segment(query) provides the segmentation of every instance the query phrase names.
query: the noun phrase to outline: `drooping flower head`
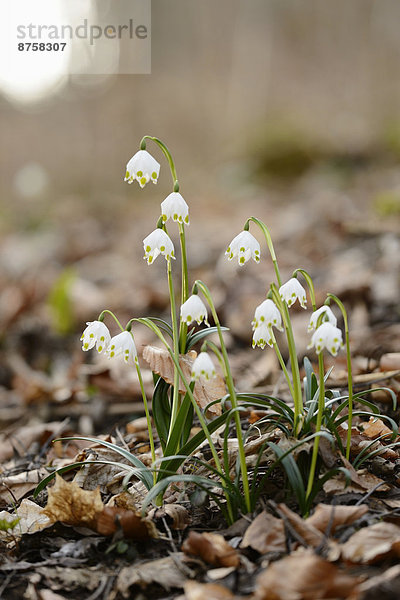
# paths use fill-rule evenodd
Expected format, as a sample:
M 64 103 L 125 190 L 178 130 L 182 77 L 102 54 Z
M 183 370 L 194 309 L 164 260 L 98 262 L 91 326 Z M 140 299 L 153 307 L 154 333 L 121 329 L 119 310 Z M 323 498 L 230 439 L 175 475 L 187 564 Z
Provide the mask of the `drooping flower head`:
M 111 339 L 111 336 L 107 327 L 103 322 L 99 321 L 94 321 L 92 322 L 87 322 L 86 324 L 87 326 L 83 333 L 81 337 L 82 345 L 82 350 L 87 351 L 94 347 L 96 344 L 97 351 L 100 353 L 105 351 Z
M 311 342 L 308 348 L 315 347 L 316 353 L 319 354 L 325 348 L 334 356 L 336 356 L 339 349 L 343 346 L 342 333 L 340 329 L 328 322 L 324 322 L 318 327 L 312 336 Z
M 207 318 L 207 308 L 203 302 L 197 294 L 193 294 L 181 305 L 180 314 L 181 321 L 188 325 L 194 321 L 195 321 L 200 325 L 203 321 L 208 327 L 209 325 Z
M 306 302 L 307 302 L 305 289 L 296 278 L 292 278 L 280 287 L 279 292 L 282 299 L 287 302 L 288 307 L 290 307 L 298 300 L 302 308 L 306 309 Z
M 335 316 L 329 306 L 324 305 L 312 313 L 308 327 L 308 331 L 312 331 L 312 330 L 317 328 L 318 319 L 322 314 L 322 319 L 321 324 L 324 322 L 328 322 L 334 326 L 338 325 L 337 324 L 337 320 Z
M 201 376 L 208 380 L 216 376 L 216 373 L 214 365 L 208 353 L 206 352 L 201 352 L 194 361 L 192 367 L 191 373 L 191 377 L 192 381 L 197 381 Z
M 150 180 L 154 183 L 157 183 L 160 169 L 160 164 L 152 157 L 150 153 L 145 150 L 140 150 L 127 162 L 125 180 L 130 184 L 136 179 L 142 189 Z
M 245 230 L 240 233 L 232 240 L 225 253 L 228 257 L 228 260 L 232 260 L 236 256 L 238 259 L 238 264 L 242 267 L 251 257 L 257 264 L 260 260 L 260 244 L 252 234 L 248 231 Z
M 263 324 L 255 328 L 253 335 L 252 346 L 254 348 L 257 346 L 264 350 L 265 345 L 270 345 L 268 346 L 273 347 L 273 336 L 272 327 L 265 324 Z
M 172 192 L 161 204 L 161 212 L 163 221 L 165 222 L 170 218 L 174 221 L 188 225 L 189 223 L 188 206 L 181 194 L 178 192 Z
M 275 304 L 271 299 L 266 299 L 256 308 L 254 318 L 252 322 L 253 330 L 254 330 L 261 326 L 268 326 L 270 327 L 275 326 L 278 330 L 283 331 L 282 324 L 282 319 L 279 310 Z
M 154 262 L 157 257 L 161 254 L 165 256 L 166 259 L 175 259 L 174 252 L 174 246 L 172 241 L 163 229 L 157 228 L 144 239 L 143 243 L 145 254 L 144 259 L 146 259 L 148 265 Z
M 136 347 L 134 341 L 132 334 L 128 331 L 124 331 L 111 338 L 110 343 L 108 347 L 107 352 L 109 359 L 116 357 L 122 357 L 125 363 L 129 364 L 134 365 L 138 363 Z

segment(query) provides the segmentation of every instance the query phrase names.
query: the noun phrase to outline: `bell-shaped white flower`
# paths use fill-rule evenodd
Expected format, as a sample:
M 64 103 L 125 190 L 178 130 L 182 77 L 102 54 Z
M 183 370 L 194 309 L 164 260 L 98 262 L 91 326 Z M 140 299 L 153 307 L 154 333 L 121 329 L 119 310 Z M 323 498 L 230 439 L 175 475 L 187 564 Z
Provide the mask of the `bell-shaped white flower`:
M 119 356 L 123 358 L 126 363 L 129 364 L 134 365 L 138 363 L 137 353 L 136 348 L 132 334 L 128 331 L 124 331 L 111 338 L 110 343 L 107 349 L 107 352 L 109 359 Z
M 257 264 L 260 260 L 260 244 L 252 234 L 248 231 L 242 231 L 232 240 L 225 253 L 228 257 L 228 261 L 237 256 L 239 265 L 243 266 L 251 257 Z
M 291 307 L 297 299 L 302 307 L 302 308 L 306 309 L 306 302 L 307 302 L 305 289 L 296 278 L 291 278 L 290 280 L 280 287 L 279 292 L 282 299 L 287 302 L 288 307 Z
M 273 347 L 273 336 L 272 327 L 265 324 L 256 327 L 253 334 L 252 347 L 254 348 L 257 346 L 264 350 L 265 345 L 270 345 L 268 346 Z
M 321 325 L 324 322 L 328 322 L 334 326 L 338 325 L 337 324 L 337 320 L 335 316 L 329 306 L 324 305 L 312 313 L 308 327 L 308 331 L 312 331 L 312 330 L 317 328 L 318 319 L 322 315 Z
M 216 373 L 214 365 L 208 353 L 206 352 L 201 352 L 194 361 L 192 367 L 191 373 L 191 377 L 192 381 L 198 381 L 199 377 L 203 377 L 208 380 L 216 376 Z
M 91 322 L 86 323 L 87 326 L 83 333 L 81 337 L 82 345 L 82 350 L 87 351 L 94 347 L 95 345 L 99 353 L 105 351 L 111 339 L 111 336 L 107 327 L 103 322 L 99 321 L 95 321 Z
M 253 330 L 261 326 L 265 325 L 270 327 L 275 326 L 278 330 L 283 331 L 282 324 L 282 320 L 281 315 L 279 310 L 275 304 L 271 299 L 266 299 L 256 308 L 254 318 L 252 322 Z
M 157 228 L 144 239 L 143 243 L 145 254 L 144 259 L 147 259 L 147 264 L 151 264 L 160 254 L 164 255 L 166 259 L 175 259 L 174 252 L 174 246 L 172 241 L 163 229 Z
M 142 189 L 150 180 L 154 183 L 157 183 L 160 169 L 160 164 L 145 150 L 140 150 L 127 162 L 125 180 L 130 184 L 136 179 Z
M 200 325 L 203 321 L 208 327 L 209 325 L 207 318 L 207 308 L 203 302 L 197 294 L 193 294 L 181 305 L 180 314 L 181 321 L 188 325 L 194 321 L 195 321 Z
M 169 219 L 182 223 L 189 224 L 188 206 L 181 194 L 177 192 L 172 192 L 161 204 L 161 212 L 164 223 Z
M 343 346 L 342 333 L 340 329 L 328 322 L 325 322 L 317 328 L 312 337 L 311 342 L 308 348 L 314 347 L 318 355 L 325 347 L 334 357 L 342 346 Z

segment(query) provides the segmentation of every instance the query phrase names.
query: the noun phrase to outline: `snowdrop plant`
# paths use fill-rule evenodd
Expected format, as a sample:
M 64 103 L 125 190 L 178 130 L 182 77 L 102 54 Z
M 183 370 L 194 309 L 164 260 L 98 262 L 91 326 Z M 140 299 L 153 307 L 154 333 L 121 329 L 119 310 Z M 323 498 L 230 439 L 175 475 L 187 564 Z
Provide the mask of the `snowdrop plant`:
M 305 514 L 327 475 L 320 479 L 316 476 L 319 442 L 321 436 L 329 437 L 327 429 L 335 430 L 336 425 L 345 419 L 339 414 L 344 407 L 348 408 L 348 431 L 345 454 L 349 459 L 353 413 L 352 373 L 347 315 L 342 302 L 332 294 L 328 294 L 325 304 L 317 309 L 313 280 L 305 269 L 296 269 L 286 283 L 282 280 L 270 232 L 264 223 L 255 217 L 249 217 L 241 232 L 233 238 L 225 253 L 229 260 L 237 259 L 239 267 L 251 260 L 259 264 L 261 256 L 260 244 L 249 230 L 252 222 L 262 231 L 274 268 L 276 281 L 270 284 L 267 295 L 256 308 L 252 322 L 252 348 L 269 346 L 275 351 L 293 401 L 293 409 L 280 399 L 262 395 L 238 394 L 235 389 L 222 327 L 209 289 L 200 279 L 194 282 L 190 294 L 186 241 L 186 228 L 189 224 L 189 207 L 182 196 L 173 158 L 167 146 L 156 137 L 144 136 L 136 153 L 127 164 L 125 181 L 131 183 L 136 180 L 142 189 L 149 181 L 157 183 L 161 166 L 146 150 L 148 140 L 156 144 L 167 160 L 172 178 L 172 191 L 161 203 L 161 212 L 154 230 L 143 239 L 144 258 L 151 269 L 158 256 L 164 257 L 170 303 L 171 323 L 157 317 L 134 317 L 123 327 L 115 314 L 106 308 L 96 320 L 88 323 L 81 337 L 83 351 L 95 348 L 111 360 L 122 360 L 126 365 L 135 367 L 140 386 L 147 423 L 152 464 L 150 468 L 127 450 L 109 442 L 99 442 L 126 458 L 125 463 L 114 463 L 127 471 L 126 482 L 134 475 L 149 489 L 143 508 L 152 500 L 161 505 L 165 488 L 174 481 L 186 481 L 198 485 L 214 498 L 230 524 L 239 514 L 253 511 L 263 485 L 257 479 L 257 466 L 250 485 L 245 453 L 245 437 L 242 430 L 241 411 L 251 406 L 273 409 L 264 420 L 274 427 L 278 427 L 289 437 L 298 438 L 293 449 L 313 439 L 313 448 L 305 486 L 296 487 L 301 478 L 290 450 L 284 451 L 270 441 L 260 448 L 259 461 L 266 444 L 276 453 L 277 461 L 266 471 L 265 478 L 280 462 L 287 470 L 288 476 L 293 478 L 293 489 L 298 489 L 299 504 Z M 148 327 L 163 344 L 173 367 L 173 383 L 154 373 L 155 386 L 152 398 L 153 421 L 158 435 L 159 448 L 153 436 L 153 426 L 136 347 L 133 329 L 138 324 Z M 297 352 L 290 314 L 292 308 L 297 302 L 302 309 L 307 310 L 307 292 L 298 280 L 301 275 L 308 288 L 312 309 L 308 329 L 311 334 L 310 347 L 316 351 L 318 362 L 318 378 L 313 372 L 310 361 L 305 359 L 304 399 Z M 348 375 L 348 397 L 337 409 L 332 409 L 333 402 L 325 388 L 324 352 L 335 357 L 344 344 L 346 348 Z M 206 416 L 207 407 L 200 407 L 195 396 L 196 381 L 206 386 L 216 375 L 216 369 L 208 351 L 212 351 L 218 360 L 227 389 L 226 395 L 219 400 L 223 407 L 222 414 L 210 421 Z M 179 309 L 176 294 L 172 266 L 175 262 L 175 246 L 166 224 L 178 227 L 181 264 Z M 188 457 L 206 467 L 213 474 L 212 478 L 177 472 Z M 191 365 L 189 378 L 182 370 L 182 357 L 201 339 L 203 343 L 200 352 Z M 228 453 L 228 438 L 232 422 L 237 442 L 237 458 L 235 472 L 232 476 Z M 211 452 L 212 461 L 202 461 L 192 455 L 206 439 Z M 344 323 L 345 345 L 335 315 L 329 306 L 333 302 L 340 309 Z M 218 449 L 211 435 L 225 425 L 223 449 Z M 286 336 L 289 360 L 287 365 L 278 346 L 280 334 Z M 121 331 L 112 337 L 104 321 L 106 316 L 113 319 Z M 194 414 L 202 429 L 190 439 Z M 197 331 L 187 328 L 194 323 L 207 326 Z M 218 346 L 208 338 L 211 332 L 218 335 Z M 61 468 L 58 473 L 81 465 L 77 463 Z M 41 482 L 37 492 L 52 478 L 53 474 Z M 212 328 L 208 321 L 209 313 L 214 323 Z

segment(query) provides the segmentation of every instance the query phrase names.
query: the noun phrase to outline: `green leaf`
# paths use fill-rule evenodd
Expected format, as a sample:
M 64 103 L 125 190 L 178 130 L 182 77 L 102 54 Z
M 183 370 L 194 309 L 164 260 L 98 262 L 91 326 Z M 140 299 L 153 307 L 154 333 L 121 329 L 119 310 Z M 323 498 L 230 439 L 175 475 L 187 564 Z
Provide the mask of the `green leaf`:
M 84 436 L 71 436 L 73 437 L 58 438 L 53 441 L 81 440 L 86 441 L 93 443 L 102 445 L 114 451 L 119 454 L 125 458 L 137 468 L 141 471 L 142 475 L 140 477 L 145 486 L 149 489 L 153 486 L 153 478 L 151 470 L 147 467 L 134 455 L 128 451 L 123 448 L 116 445 L 116 444 L 95 438 Z
M 57 474 L 61 474 L 77 468 L 82 468 L 87 465 L 92 464 L 100 464 L 117 466 L 123 470 L 128 470 L 131 474 L 131 476 L 135 476 L 144 483 L 147 487 L 142 469 L 132 467 L 124 463 L 105 460 L 95 460 L 91 461 L 83 461 L 72 463 L 69 465 L 56 469 L 42 480 L 35 489 L 33 494 L 34 498 L 38 495 Z M 81 438 L 63 438 L 66 439 L 83 439 Z M 142 467 L 147 471 L 148 471 L 147 467 Z
M 214 333 L 218 332 L 218 327 L 208 327 L 210 328 L 203 329 L 193 334 L 189 333 L 187 338 L 186 349 L 186 353 L 198 342 L 204 338 Z M 221 331 L 229 331 L 229 328 L 221 327 Z
M 160 377 L 155 386 L 152 399 L 152 413 L 154 422 L 163 451 L 165 453 L 169 432 L 171 416 L 171 407 L 168 393 L 171 386 Z
M 149 320 L 157 325 L 158 325 L 159 329 L 160 329 L 166 333 L 173 339 L 173 331 L 171 326 L 169 323 L 162 319 L 157 317 L 147 317 L 145 318 Z
M 205 432 L 201 430 L 194 436 L 183 446 L 180 449 L 180 458 L 173 458 L 164 462 L 163 471 L 175 473 L 184 461 L 186 457 L 190 455 L 203 443 L 206 438 Z M 228 419 L 230 410 L 228 411 L 207 424 L 208 430 L 210 434 L 217 430 Z M 158 475 L 158 482 L 163 478 L 160 472 Z

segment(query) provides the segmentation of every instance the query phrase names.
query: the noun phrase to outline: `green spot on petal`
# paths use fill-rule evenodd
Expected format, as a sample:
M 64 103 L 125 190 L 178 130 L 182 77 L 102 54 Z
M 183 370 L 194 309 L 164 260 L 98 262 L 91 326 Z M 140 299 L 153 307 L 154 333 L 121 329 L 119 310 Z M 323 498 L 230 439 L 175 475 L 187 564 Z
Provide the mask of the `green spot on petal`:
M 137 171 L 137 175 L 138 177 L 142 177 L 143 176 L 143 172 L 141 171 Z
M 152 178 L 155 179 L 157 178 L 157 173 L 155 172 L 152 173 Z

